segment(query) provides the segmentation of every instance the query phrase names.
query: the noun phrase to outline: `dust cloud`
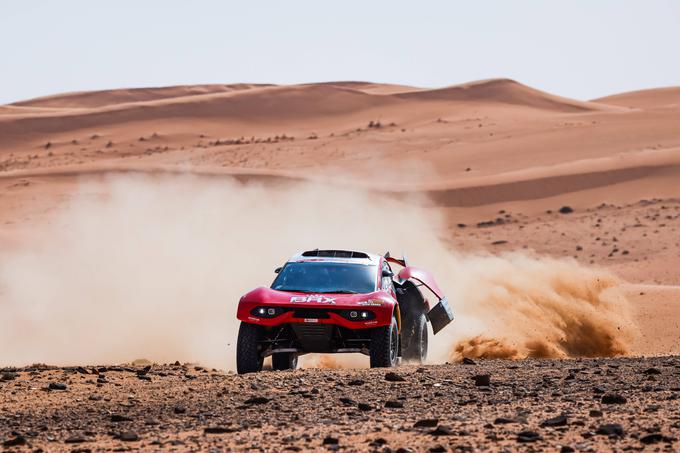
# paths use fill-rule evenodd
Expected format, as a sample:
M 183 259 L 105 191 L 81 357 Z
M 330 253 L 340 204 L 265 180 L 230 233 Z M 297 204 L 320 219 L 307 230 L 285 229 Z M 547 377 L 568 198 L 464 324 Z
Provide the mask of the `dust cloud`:
M 360 249 L 397 255 L 406 250 L 412 263 L 432 271 L 444 288 L 459 318 L 430 342 L 431 362 L 442 362 L 463 357 L 588 356 L 624 354 L 635 330 L 617 279 L 605 272 L 582 267 L 575 262 L 514 254 L 500 256 L 459 254 L 446 248 L 437 236 L 442 223 L 434 210 L 379 197 L 371 193 L 304 184 L 273 186 L 187 176 L 113 176 L 103 180 L 87 181 L 32 242 L 18 250 L 0 252 L 0 365 L 118 363 L 144 358 L 158 362 L 185 361 L 234 370 L 238 323 L 234 316 L 239 297 L 253 287 L 268 285 L 274 277 L 273 270 L 295 252 L 316 247 Z M 309 366 L 361 366 L 363 358 L 316 358 L 308 359 Z

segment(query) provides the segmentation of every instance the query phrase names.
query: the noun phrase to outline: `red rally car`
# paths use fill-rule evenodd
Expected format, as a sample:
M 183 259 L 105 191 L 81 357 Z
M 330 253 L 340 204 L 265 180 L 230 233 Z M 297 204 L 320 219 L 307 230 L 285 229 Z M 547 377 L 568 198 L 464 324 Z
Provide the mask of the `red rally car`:
M 238 305 L 237 318 L 241 321 L 237 345 L 237 370 L 240 374 L 261 371 L 265 357 L 272 355 L 272 365 L 275 370 L 295 369 L 299 355 L 309 353 L 362 353 L 370 356 L 370 367 L 391 367 L 396 365 L 400 357 L 407 361 L 424 362 L 427 354 L 428 336 L 427 321 L 435 334 L 453 320 L 453 312 L 433 277 L 426 271 L 407 265 L 406 260 L 355 251 L 317 249 L 304 252 L 293 257 L 283 266 L 276 269 L 277 275 L 270 288 L 262 287 L 253 290 L 241 297 Z M 432 309 L 420 289 L 426 287 L 439 300 Z M 402 268 L 396 275 L 392 268 L 393 264 Z

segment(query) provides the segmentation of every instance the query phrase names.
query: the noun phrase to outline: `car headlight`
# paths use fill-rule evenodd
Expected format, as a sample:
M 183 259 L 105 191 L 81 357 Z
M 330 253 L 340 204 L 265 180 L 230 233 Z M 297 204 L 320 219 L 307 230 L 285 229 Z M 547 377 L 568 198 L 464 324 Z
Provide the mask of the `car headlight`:
M 282 308 L 278 307 L 259 306 L 251 310 L 251 315 L 262 318 L 273 318 L 283 314 L 286 310 Z
M 342 310 L 341 315 L 345 318 L 351 321 L 363 321 L 370 320 L 375 318 L 375 313 L 369 310 Z

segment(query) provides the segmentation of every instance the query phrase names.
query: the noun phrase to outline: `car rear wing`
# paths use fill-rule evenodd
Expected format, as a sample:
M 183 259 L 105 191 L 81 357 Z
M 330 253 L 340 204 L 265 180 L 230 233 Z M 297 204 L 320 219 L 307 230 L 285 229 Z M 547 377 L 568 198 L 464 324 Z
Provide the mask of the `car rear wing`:
M 399 260 L 390 256 L 388 251 L 384 258 L 389 262 L 397 264 L 404 268 L 397 274 L 397 279 L 401 282 L 408 280 L 415 280 L 419 282 L 427 288 L 437 297 L 439 301 L 426 315 L 432 326 L 433 333 L 436 334 L 450 323 L 454 318 L 453 311 L 447 299 L 433 277 L 430 273 L 421 269 L 412 266 L 408 266 L 405 258 Z

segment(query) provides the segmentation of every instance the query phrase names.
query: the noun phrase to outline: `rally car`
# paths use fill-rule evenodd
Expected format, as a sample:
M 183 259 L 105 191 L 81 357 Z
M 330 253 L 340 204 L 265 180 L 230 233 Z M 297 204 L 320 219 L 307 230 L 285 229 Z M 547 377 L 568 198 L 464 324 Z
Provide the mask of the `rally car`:
M 428 342 L 428 320 L 435 334 L 453 320 L 452 310 L 437 284 L 428 272 L 407 265 L 405 258 L 397 259 L 390 256 L 389 252 L 383 256 L 356 251 L 315 249 L 295 255 L 283 266 L 275 269 L 276 277 L 270 287 L 259 287 L 242 296 L 238 304 L 237 317 L 241 322 L 238 335 L 236 360 L 238 374 L 262 371 L 264 357 L 271 356 L 273 370 L 295 369 L 300 355 L 308 353 L 362 353 L 370 356 L 370 367 L 393 367 L 400 359 L 422 363 L 426 358 Z M 431 309 L 421 290 L 423 286 L 439 300 Z M 396 275 L 391 268 L 393 264 L 402 268 Z

